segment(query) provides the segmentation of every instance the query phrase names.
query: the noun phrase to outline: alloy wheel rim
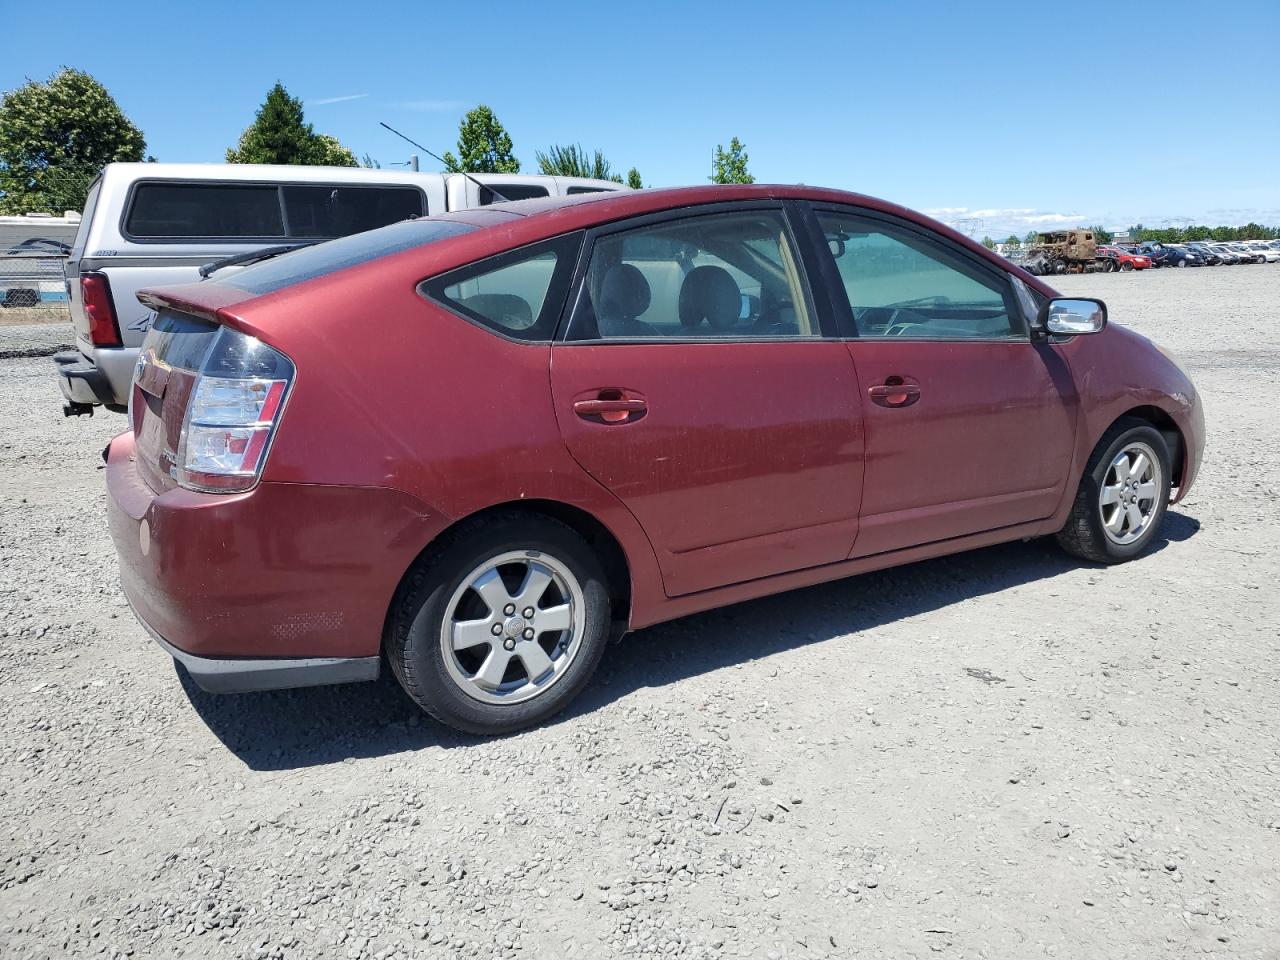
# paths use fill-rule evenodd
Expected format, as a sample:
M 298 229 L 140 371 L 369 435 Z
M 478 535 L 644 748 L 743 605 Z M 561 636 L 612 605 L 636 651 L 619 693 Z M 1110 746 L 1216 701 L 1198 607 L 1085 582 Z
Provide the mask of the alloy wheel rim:
M 439 641 L 448 675 L 465 695 L 486 704 L 517 704 L 536 698 L 561 679 L 579 654 L 585 630 L 585 601 L 581 585 L 566 565 L 548 554 L 532 551 L 514 551 L 497 555 L 476 566 L 459 584 L 447 604 Z
M 1160 502 L 1162 478 L 1161 465 L 1153 449 L 1144 442 L 1133 442 L 1122 449 L 1109 464 L 1100 489 L 1098 505 L 1103 529 L 1108 539 L 1120 546 L 1133 543 L 1148 533 Z

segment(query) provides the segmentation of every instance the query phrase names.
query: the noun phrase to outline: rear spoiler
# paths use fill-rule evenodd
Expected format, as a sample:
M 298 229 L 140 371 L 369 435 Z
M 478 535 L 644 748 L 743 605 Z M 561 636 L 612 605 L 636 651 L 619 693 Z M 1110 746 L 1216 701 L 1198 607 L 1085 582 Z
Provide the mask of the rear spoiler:
M 145 306 L 157 311 L 164 309 L 176 311 L 220 324 L 224 324 L 252 335 L 255 331 L 248 329 L 243 320 L 229 310 L 235 305 L 255 298 L 254 294 L 228 286 L 210 283 L 195 283 L 144 289 L 137 293 L 137 299 Z

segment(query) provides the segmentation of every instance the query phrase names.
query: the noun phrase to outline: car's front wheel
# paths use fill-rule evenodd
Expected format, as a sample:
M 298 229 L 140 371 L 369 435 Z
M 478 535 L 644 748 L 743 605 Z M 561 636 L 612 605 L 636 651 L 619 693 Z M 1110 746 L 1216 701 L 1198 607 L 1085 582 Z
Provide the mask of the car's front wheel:
M 1154 540 L 1167 508 L 1171 485 L 1171 457 L 1164 437 L 1147 422 L 1126 418 L 1117 422 L 1098 444 L 1081 479 L 1076 498 L 1066 525 L 1057 535 L 1058 542 L 1071 554 L 1093 562 L 1112 564 L 1129 560 L 1145 552 Z
M 464 528 L 428 554 L 406 578 L 393 603 L 384 644 L 392 670 L 408 694 L 431 716 L 463 731 L 485 735 L 508 733 L 539 722 L 561 710 L 587 684 L 607 644 L 610 622 L 610 600 L 603 573 L 592 549 L 575 531 L 553 519 L 519 514 L 494 514 Z

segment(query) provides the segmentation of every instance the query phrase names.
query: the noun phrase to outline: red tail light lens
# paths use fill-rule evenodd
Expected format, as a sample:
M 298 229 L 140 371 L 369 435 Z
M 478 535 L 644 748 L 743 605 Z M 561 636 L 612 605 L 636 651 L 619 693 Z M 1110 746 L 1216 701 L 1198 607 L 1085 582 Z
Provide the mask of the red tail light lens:
M 224 327 L 220 330 L 191 391 L 186 410 L 174 477 L 183 487 L 210 492 L 235 492 L 248 490 L 257 483 L 294 374 L 292 362 L 281 353 L 255 339 Z
M 108 279 L 103 273 L 85 273 L 80 278 L 81 299 L 84 311 L 89 323 L 90 340 L 95 346 L 108 347 L 122 345 L 119 327 L 112 301 Z

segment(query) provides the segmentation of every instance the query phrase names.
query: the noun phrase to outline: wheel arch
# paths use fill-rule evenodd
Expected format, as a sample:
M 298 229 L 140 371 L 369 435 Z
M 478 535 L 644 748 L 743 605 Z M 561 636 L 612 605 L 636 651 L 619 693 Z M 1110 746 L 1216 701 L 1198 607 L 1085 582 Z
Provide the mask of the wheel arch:
M 1170 453 L 1172 475 L 1171 486 L 1176 488 L 1181 485 L 1185 467 L 1185 439 L 1175 420 L 1165 411 L 1159 407 L 1151 405 L 1143 405 L 1128 409 L 1111 423 L 1103 433 L 1103 437 L 1122 419 L 1133 419 L 1147 422 L 1161 434 L 1165 441 Z
M 608 585 L 614 634 L 619 637 L 629 624 L 632 593 L 631 568 L 624 550 L 615 534 L 602 522 L 586 510 L 564 502 L 546 499 L 523 499 L 492 504 L 456 520 L 443 530 L 422 548 L 403 572 L 387 611 L 388 625 L 402 589 L 418 568 L 429 561 L 431 555 L 450 540 L 466 533 L 467 528 L 497 514 L 523 514 L 533 517 L 546 517 L 558 521 L 578 533 L 587 543 L 599 559 Z

